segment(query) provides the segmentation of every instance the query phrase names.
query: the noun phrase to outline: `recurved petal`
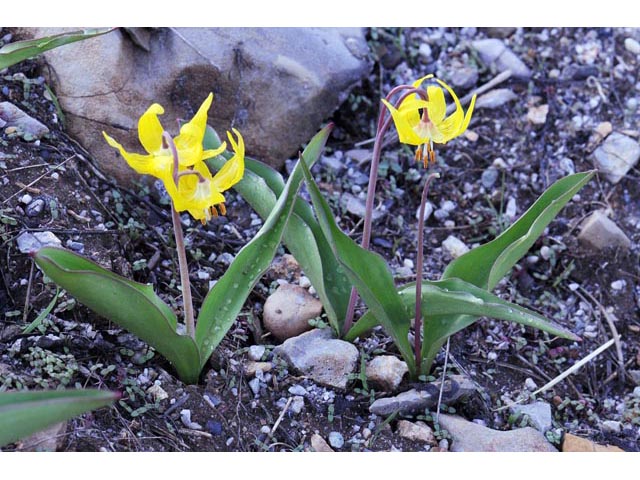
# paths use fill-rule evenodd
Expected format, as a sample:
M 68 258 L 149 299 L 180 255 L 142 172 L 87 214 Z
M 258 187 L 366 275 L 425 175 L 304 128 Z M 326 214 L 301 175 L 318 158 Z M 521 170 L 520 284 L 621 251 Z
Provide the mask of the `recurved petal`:
M 137 172 L 141 174 L 149 174 L 153 170 L 154 156 L 152 155 L 144 155 L 128 152 L 116 141 L 106 133 L 102 132 L 105 139 L 110 146 L 117 149 L 130 166 Z
M 242 179 L 244 172 L 244 163 L 245 149 L 243 137 L 235 128 L 233 131 L 237 137 L 237 142 L 229 132 L 227 132 L 228 138 L 234 150 L 234 154 L 232 158 L 228 160 L 213 178 L 213 186 L 220 192 L 224 192 Z
M 419 88 L 424 81 L 428 79 L 432 78 L 435 76 L 433 74 L 429 74 L 427 75 L 422 77 L 414 82 L 412 85 L 415 88 Z
M 227 146 L 226 142 L 222 142 L 222 143 L 218 148 L 211 150 L 205 150 L 204 149 L 202 158 L 203 160 L 217 156 L 225 152 L 227 148 Z
M 182 126 L 180 133 L 174 140 L 178 154 L 180 165 L 185 167 L 193 165 L 203 160 L 203 149 L 202 145 L 203 139 L 203 134 L 197 126 L 193 124 L 186 124 Z
M 418 109 L 410 108 L 404 108 L 401 112 L 388 102 L 382 98 L 382 101 L 389 110 L 392 116 L 401 143 L 413 145 L 420 145 L 424 143 L 425 139 L 417 134 L 414 128 L 419 125 L 420 118 Z
M 183 129 L 188 128 L 196 132 L 201 138 L 204 137 L 207 121 L 208 115 L 208 111 L 212 103 L 213 98 L 213 94 L 211 92 L 201 105 L 196 113 L 192 119 L 188 122 L 182 126 L 180 133 L 183 134 Z
M 154 154 L 162 150 L 162 140 L 163 128 L 157 116 L 164 113 L 164 108 L 160 105 L 154 102 L 140 118 L 138 124 L 138 131 L 139 139 L 142 145 L 149 154 Z
M 463 122 L 460 128 L 460 130 L 459 134 L 462 134 L 468 127 L 474 108 L 476 99 L 476 95 L 474 95 L 471 101 L 467 111 Z
M 427 92 L 429 104 L 428 109 L 429 119 L 436 124 L 440 123 L 444 119 L 446 112 L 446 103 L 443 90 L 439 87 L 432 85 L 427 88 Z

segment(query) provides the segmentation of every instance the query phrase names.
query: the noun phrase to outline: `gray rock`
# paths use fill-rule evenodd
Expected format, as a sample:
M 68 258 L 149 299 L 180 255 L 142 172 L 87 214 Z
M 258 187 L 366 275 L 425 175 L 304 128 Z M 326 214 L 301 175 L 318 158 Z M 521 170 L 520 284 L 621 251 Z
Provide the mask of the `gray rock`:
M 263 345 L 252 345 L 248 350 L 248 358 L 256 362 L 261 360 L 267 348 Z
M 622 426 L 621 422 L 617 421 L 607 420 L 602 422 L 602 427 L 604 431 L 609 433 L 618 434 L 622 431 Z
M 472 42 L 473 49 L 476 49 L 484 63 L 495 68 L 499 72 L 507 70 L 511 70 L 513 76 L 518 78 L 527 79 L 531 77 L 531 72 L 524 62 L 507 47 L 502 40 L 496 39 L 480 39 Z
M 366 207 L 365 200 L 364 200 L 349 193 L 346 193 L 341 196 L 341 202 L 345 207 L 348 212 L 352 214 L 364 219 Z M 374 221 L 378 219 L 383 216 L 384 212 L 378 209 L 374 209 L 372 213 L 372 218 Z
M 442 246 L 453 258 L 457 258 L 461 256 L 469 251 L 469 247 L 456 237 L 451 235 L 443 241 Z
M 488 36 L 494 38 L 506 38 L 512 35 L 517 29 L 516 27 L 486 27 L 485 30 Z
M 640 386 L 638 386 L 634 388 L 633 392 L 633 396 L 636 398 L 640 398 Z
M 310 441 L 311 449 L 316 452 L 335 452 L 327 443 L 321 435 L 314 433 L 311 437 Z
M 35 233 L 25 232 L 21 233 L 16 239 L 16 241 L 19 251 L 26 254 L 37 251 L 39 249 L 46 246 L 59 247 L 62 245 L 61 240 L 55 236 L 52 232 L 46 231 L 44 232 L 33 232 Z
M 508 431 L 497 431 L 466 420 L 459 417 L 441 413 L 439 423 L 441 428 L 448 431 L 452 438 L 452 445 L 450 450 L 456 452 L 556 452 L 557 450 L 547 441 L 542 433 L 530 427 Z
M 602 250 L 610 247 L 615 248 L 619 247 L 625 249 L 629 249 L 631 244 L 630 240 L 620 228 L 611 220 L 606 215 L 602 210 L 596 210 L 583 222 L 578 238 L 582 243 L 596 250 Z
M 308 393 L 306 389 L 300 385 L 294 385 L 290 387 L 289 387 L 288 391 L 290 394 L 303 397 L 307 395 Z
M 486 108 L 491 109 L 498 108 L 511 101 L 517 99 L 517 95 L 512 90 L 505 88 L 501 88 L 492 90 L 478 97 L 476 103 L 475 108 L 479 109 Z
M 452 86 L 463 89 L 468 89 L 476 85 L 479 76 L 477 68 L 475 66 L 460 64 L 456 65 L 454 64 L 452 73 L 448 76 Z
M 258 396 L 260 392 L 260 379 L 256 377 L 248 382 L 248 384 L 255 396 Z
M 274 349 L 274 354 L 282 357 L 294 368 L 318 383 L 323 385 L 342 389 L 346 388 L 349 376 L 355 369 L 358 363 L 359 354 L 357 348 L 351 343 L 332 338 L 332 332 L 328 329 L 317 329 L 289 339 Z
M 640 42 L 630 37 L 629 37 L 625 39 L 624 44 L 626 50 L 634 54 L 639 55 L 640 55 Z
M 517 415 L 526 415 L 529 419 L 533 427 L 543 433 L 550 429 L 552 426 L 552 418 L 551 407 L 548 403 L 539 401 L 531 404 L 524 405 L 516 404 L 510 407 L 510 410 Z
M 3 126 L 6 128 L 15 127 L 21 136 L 26 140 L 36 140 L 49 133 L 49 129 L 39 121 L 31 117 L 19 108 L 9 102 L 0 102 L 0 119 L 3 120 Z
M 267 299 L 264 306 L 263 317 L 264 326 L 278 339 L 282 341 L 300 334 L 313 328 L 309 325 L 309 320 L 318 317 L 322 311 L 322 303 L 314 297 L 305 289 L 297 285 L 283 284 L 271 295 Z
M 398 427 L 397 431 L 398 435 L 412 441 L 427 443 L 434 446 L 438 444 L 432 429 L 422 421 L 412 422 L 405 420 L 400 420 L 398 423 Z
M 21 451 L 32 452 L 54 452 L 62 448 L 65 438 L 65 433 L 67 428 L 68 422 L 57 423 L 31 435 L 21 441 L 22 445 Z
M 499 173 L 497 169 L 491 167 L 483 171 L 481 178 L 481 182 L 484 187 L 488 189 L 492 188 L 497 180 Z
M 330 432 L 328 437 L 329 443 L 330 446 L 334 448 L 339 449 L 343 447 L 344 445 L 344 439 L 343 435 L 338 432 L 334 431 Z
M 640 158 L 640 144 L 635 140 L 627 136 L 614 132 L 609 135 L 603 143 L 595 150 L 594 154 L 596 167 L 602 172 L 611 183 L 618 183 L 626 174 L 630 169 L 634 167 Z
M 426 220 L 430 217 L 434 210 L 434 207 L 432 203 L 427 201 L 425 204 L 425 207 L 423 220 L 426 222 Z M 416 211 L 416 216 L 415 214 L 416 219 L 419 219 L 419 215 L 420 213 L 418 208 Z
M 290 405 L 289 410 L 295 414 L 299 414 L 304 408 L 304 398 L 300 396 L 294 396 Z
M 432 408 L 437 405 L 441 381 L 426 384 L 422 390 L 413 389 L 399 394 L 393 397 L 382 398 L 374 401 L 369 408 L 370 412 L 377 415 L 385 416 L 397 411 L 401 414 L 409 414 L 418 412 L 422 412 L 427 408 Z M 452 375 L 445 383 L 442 402 L 447 405 L 452 405 L 461 400 L 467 398 L 476 391 L 475 385 L 468 379 L 460 375 Z
M 248 361 L 244 367 L 245 374 L 249 377 L 257 376 L 261 375 L 257 372 L 265 373 L 271 371 L 274 365 L 270 362 L 264 362 Z
M 370 72 L 371 64 L 367 58 L 368 48 L 362 28 L 155 28 L 150 30 L 143 49 L 122 30 L 47 52 L 44 56 L 52 71 L 52 82 L 62 108 L 67 114 L 68 132 L 82 143 L 99 161 L 106 172 L 125 182 L 139 179 L 107 144 L 100 133 L 104 129 L 131 151 L 142 152 L 137 137 L 137 119 L 154 101 L 165 107 L 164 126 L 174 134 L 175 118 L 190 118 L 209 92 L 214 92 L 215 98 L 210 112 L 212 125 L 222 134 L 233 125 L 244 135 L 248 153 L 279 167 L 317 132 L 321 124 L 348 96 L 349 90 Z M 31 28 L 21 30 L 24 36 L 33 38 L 61 32 L 62 28 Z
M 396 390 L 402 381 L 405 374 L 408 373 L 408 368 L 405 362 L 398 359 L 397 357 L 389 355 L 382 355 L 374 358 L 367 363 L 366 368 L 366 375 L 367 381 L 382 388 L 383 390 L 392 392 Z

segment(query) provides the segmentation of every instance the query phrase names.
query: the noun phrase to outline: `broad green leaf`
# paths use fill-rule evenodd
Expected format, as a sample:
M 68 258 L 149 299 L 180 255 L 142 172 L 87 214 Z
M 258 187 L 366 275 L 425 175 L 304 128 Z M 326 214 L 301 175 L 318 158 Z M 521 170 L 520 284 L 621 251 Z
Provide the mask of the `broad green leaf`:
M 176 332 L 177 320 L 170 308 L 154 293 L 152 286 L 132 281 L 115 274 L 76 254 L 60 248 L 43 247 L 34 254 L 34 259 L 44 273 L 81 303 L 100 315 L 114 322 L 134 334 L 153 347 L 174 365 L 180 378 L 186 383 L 196 383 L 200 372 L 199 357 L 196 345 L 191 338 Z
M 448 279 L 439 281 L 424 281 L 422 293 L 423 331 L 423 344 L 421 373 L 428 373 L 434 358 L 449 336 L 471 325 L 480 317 L 489 317 L 518 323 L 572 340 L 580 340 L 575 334 L 561 326 L 530 310 L 504 300 L 483 289 L 459 279 Z M 378 324 L 372 312 L 367 312 L 356 324 L 347 337 L 352 340 Z M 406 309 L 412 318 L 415 314 L 415 282 L 401 287 L 398 292 Z
M 564 206 L 590 179 L 594 175 L 594 171 L 590 171 L 567 176 L 557 181 L 545 191 L 531 207 L 512 225 L 493 241 L 473 249 L 450 263 L 444 271 L 442 278 L 458 278 L 491 291 L 502 277 L 507 274 L 520 258 L 524 256 L 544 230 Z
M 269 210 L 264 225 L 256 235 L 238 254 L 229 268 L 205 298 L 196 328 L 196 339 L 201 353 L 200 361 L 203 366 L 213 351 L 220 342 L 237 317 L 247 297 L 259 279 L 270 266 L 291 215 L 302 179 L 299 161 L 273 207 Z M 256 174 L 245 171 L 245 178 L 235 186 L 240 193 L 253 189 L 253 198 L 260 196 L 265 204 L 274 192 L 254 187 L 260 183 L 258 179 L 246 180 Z M 331 129 L 325 128 L 314 137 L 305 151 L 313 161 L 318 159 Z M 299 241 L 305 241 L 309 244 L 310 240 L 298 234 Z
M 322 302 L 331 326 L 337 334 L 341 334 L 341 326 L 345 317 L 350 293 L 351 285 L 337 261 L 330 246 L 324 236 L 309 204 L 297 197 L 293 213 L 290 217 L 283 236 L 284 244 L 300 264 L 302 269 L 310 280 Z M 261 162 L 246 157 L 244 178 L 234 187 L 262 218 L 266 219 L 284 188 L 285 183 L 282 177 L 276 170 Z M 319 132 L 323 137 L 316 136 L 309 144 L 305 152 L 305 158 L 312 165 L 318 157 L 326 139 L 323 132 L 330 133 L 331 125 Z M 204 145 L 205 149 L 213 149 L 220 145 L 220 140 L 214 130 L 208 127 L 205 134 Z M 212 168 L 219 170 L 231 153 L 207 161 Z
M 415 372 L 415 363 L 408 336 L 410 322 L 405 308 L 397 291 L 391 274 L 384 259 L 379 255 L 361 247 L 339 229 L 328 204 L 324 199 L 309 170 L 304 163 L 303 170 L 307 185 L 320 226 L 334 253 L 349 279 L 357 289 L 361 297 L 396 344 L 407 365 L 412 376 Z M 303 157 L 301 164 L 306 161 Z
M 48 50 L 67 44 L 83 40 L 108 33 L 114 30 L 114 28 L 103 28 L 99 29 L 89 29 L 59 34 L 31 40 L 13 42 L 3 46 L 0 50 L 0 70 L 35 56 L 39 55 Z
M 110 405 L 121 396 L 116 392 L 93 390 L 35 391 L 0 392 L 0 446 L 14 442 L 56 423 L 64 421 L 88 411 Z

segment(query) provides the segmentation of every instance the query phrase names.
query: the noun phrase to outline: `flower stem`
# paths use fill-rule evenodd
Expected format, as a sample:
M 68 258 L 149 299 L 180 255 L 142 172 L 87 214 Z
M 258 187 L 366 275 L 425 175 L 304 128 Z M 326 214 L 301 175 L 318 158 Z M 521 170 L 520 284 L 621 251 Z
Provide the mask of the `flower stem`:
M 392 119 L 390 114 L 386 115 L 387 111 L 385 107 L 381 105 L 377 126 L 377 130 L 373 149 L 365 209 L 365 213 L 363 227 L 363 234 L 361 245 L 363 248 L 368 249 L 370 244 L 373 210 L 380 159 L 384 136 L 391 123 Z M 358 296 L 355 287 L 352 288 L 343 326 L 343 334 L 345 334 L 352 328 L 355 310 L 355 306 Z M 397 100 L 396 106 L 400 104 L 405 98 L 414 93 L 419 95 L 424 96 L 424 92 L 418 90 L 411 86 L 401 85 L 393 89 L 387 96 L 388 101 L 393 94 L 404 90 L 403 95 Z
M 189 275 L 184 238 L 179 214 L 172 205 L 172 217 L 174 233 L 178 258 L 180 278 L 183 300 L 185 322 L 187 335 L 195 340 L 195 325 L 194 314 Z
M 439 173 L 431 173 L 427 178 L 424 185 L 422 193 L 419 211 L 417 239 L 416 278 L 416 299 L 415 310 L 414 333 L 414 347 L 415 361 L 419 372 L 421 373 L 422 327 L 422 314 L 421 310 L 422 294 L 422 281 L 424 273 L 424 216 L 429 188 L 432 180 L 439 177 Z
M 171 207 L 173 227 L 176 244 L 183 301 L 184 315 L 187 335 L 195 340 L 195 324 L 194 313 L 186 251 L 183 232 L 180 217 L 172 201 Z M 163 140 L 167 147 L 171 150 L 173 158 L 173 179 L 177 189 L 180 175 L 179 170 L 179 159 L 177 150 L 174 142 L 172 138 L 167 132 L 163 132 Z

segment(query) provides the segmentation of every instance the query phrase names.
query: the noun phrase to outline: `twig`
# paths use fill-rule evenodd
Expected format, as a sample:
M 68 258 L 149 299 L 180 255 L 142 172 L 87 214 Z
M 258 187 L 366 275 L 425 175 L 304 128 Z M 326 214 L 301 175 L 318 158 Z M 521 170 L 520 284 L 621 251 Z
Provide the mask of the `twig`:
M 494 87 L 510 78 L 512 74 L 512 70 L 505 70 L 499 74 L 491 80 L 483 85 L 472 91 L 460 99 L 460 103 L 464 105 L 468 104 L 468 103 L 474 95 L 479 95 L 485 92 L 494 88 Z M 450 104 L 447 109 L 447 114 L 452 113 L 456 108 L 456 104 Z
M 446 377 L 446 373 L 448 364 L 450 344 L 450 337 L 448 337 L 447 340 L 445 355 L 445 360 L 443 368 L 442 379 L 438 399 L 436 411 L 436 423 L 439 424 L 439 418 L 441 405 Z
M 285 414 L 293 400 L 293 397 L 289 397 L 289 398 L 275 423 L 270 432 L 270 435 L 273 435 L 276 430 L 283 419 Z
M 3 205 L 7 203 L 10 200 L 40 181 L 43 178 L 51 173 L 49 170 L 38 177 L 27 185 L 25 185 L 19 190 L 9 197 L 2 202 Z M 74 154 L 63 161 L 59 164 L 52 166 L 53 170 L 63 165 L 70 160 L 77 156 Z
M 23 315 L 23 324 L 27 322 L 28 312 L 29 314 L 30 298 L 31 290 L 33 281 L 34 269 L 34 263 L 36 262 L 31 261 L 31 264 L 28 285 L 25 300 Z
M 600 302 L 595 299 L 590 293 L 581 286 L 578 288 L 596 304 L 606 320 L 613 337 L 615 344 L 618 363 L 618 367 L 622 380 L 626 379 L 627 374 L 626 372 L 623 353 L 619 335 L 613 319 L 611 315 Z

